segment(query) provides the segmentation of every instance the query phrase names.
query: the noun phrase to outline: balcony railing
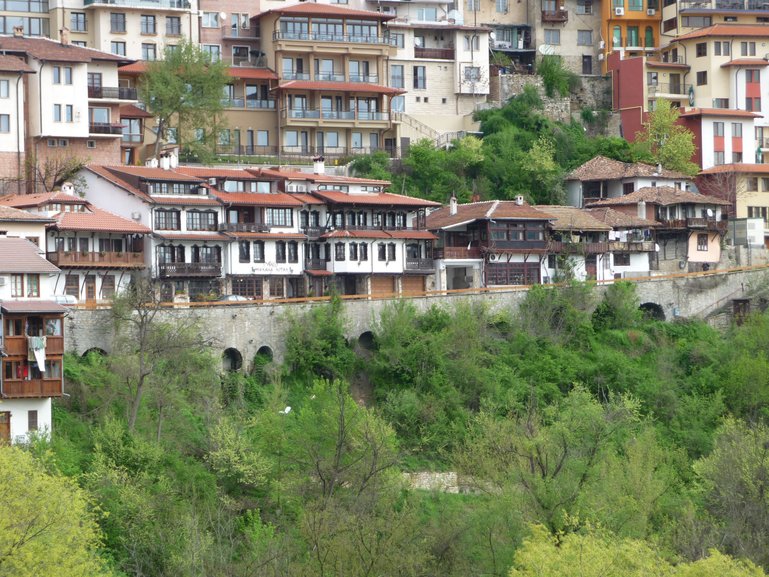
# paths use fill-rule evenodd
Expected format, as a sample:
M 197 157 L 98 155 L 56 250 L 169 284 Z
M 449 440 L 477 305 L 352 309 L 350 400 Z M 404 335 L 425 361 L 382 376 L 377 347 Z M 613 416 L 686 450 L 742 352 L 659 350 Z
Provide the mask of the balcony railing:
M 326 232 L 327 228 L 319 226 L 309 226 L 305 227 L 302 227 L 301 230 L 302 233 L 308 236 L 309 239 L 317 239 Z
M 305 270 L 327 270 L 327 261 L 324 259 L 305 259 Z
M 351 74 L 349 80 L 350 82 L 361 83 L 368 83 L 377 84 L 379 81 L 378 75 L 369 75 Z M 393 80 L 394 82 L 397 77 L 394 77 Z M 402 77 L 400 77 L 400 78 L 402 82 Z
M 701 9 L 734 10 L 769 10 L 769 3 L 764 0 L 715 0 L 715 2 L 707 0 L 700 0 L 696 1 L 680 1 L 680 10 L 693 9 Z
M 160 276 L 165 278 L 172 277 L 186 277 L 190 276 L 209 277 L 221 276 L 222 267 L 221 263 L 164 263 L 159 265 L 159 270 Z
M 718 221 L 713 218 L 686 218 L 686 226 L 689 228 L 701 228 L 712 231 L 725 231 L 727 227 L 727 221 L 722 220 Z
M 568 242 L 554 241 L 549 244 L 549 252 L 557 254 L 600 254 L 609 252 L 609 242 L 580 242 L 574 243 Z
M 405 270 L 418 271 L 431 271 L 435 269 L 435 267 L 433 259 L 421 258 L 406 258 L 405 266 Z
M 143 134 L 128 134 L 122 133 L 122 143 L 143 143 Z
M 344 73 L 332 73 L 317 73 L 315 76 L 315 81 L 336 82 L 345 82 L 346 80 Z
M 321 42 L 348 43 L 363 44 L 376 44 L 391 45 L 392 41 L 389 37 L 364 35 L 336 35 L 317 33 L 273 32 L 273 40 L 291 40 Z
M 568 10 L 559 9 L 557 10 L 542 10 L 541 17 L 542 22 L 568 22 Z
M 86 265 L 108 266 L 131 266 L 140 267 L 144 266 L 144 252 L 89 252 L 67 251 L 47 252 L 47 259 L 54 264 L 58 266 L 81 266 Z
M 443 248 L 434 248 L 434 255 L 435 259 L 477 259 L 481 258 L 481 253 L 480 248 L 476 247 L 466 248 L 468 247 L 443 247 Z
M 89 134 L 97 134 L 118 135 L 122 136 L 123 127 L 121 124 L 99 123 L 89 123 Z
M 446 60 L 454 60 L 455 56 L 455 52 L 453 48 L 448 49 L 436 48 L 430 48 L 414 47 L 415 58 L 437 59 Z
M 686 65 L 686 60 L 684 54 L 678 55 L 674 55 L 668 52 L 666 53 L 662 53 L 661 58 L 661 63 L 669 63 Z M 651 65 L 654 65 L 656 61 L 652 59 L 650 59 L 646 62 Z
M 281 80 L 310 80 L 310 73 L 305 73 L 293 72 L 283 71 L 281 74 Z
M 287 109 L 285 108 L 280 111 L 283 119 L 295 119 L 302 120 L 307 119 L 314 120 L 318 119 L 329 120 L 349 120 L 372 121 L 377 121 L 386 122 L 391 118 L 388 112 L 373 112 L 363 111 L 312 109 L 307 108 L 303 109 Z
M 219 231 L 224 232 L 239 232 L 262 233 L 266 233 L 270 231 L 270 226 L 263 223 L 224 223 L 219 225 Z
M 247 99 L 246 100 L 246 108 L 251 109 L 276 109 L 276 101 L 271 99 L 261 100 Z
M 258 27 L 252 28 L 243 28 L 236 26 L 226 25 L 222 27 L 222 37 L 226 39 L 258 40 L 260 31 Z
M 9 357 L 18 356 L 27 356 L 28 352 L 28 337 L 24 336 L 5 336 L 3 347 L 5 352 Z M 64 355 L 64 338 L 59 336 L 47 336 L 45 351 L 47 356 L 52 355 Z
M 189 0 L 84 0 L 84 6 L 97 5 L 104 5 L 128 7 L 143 8 L 174 9 L 191 9 L 191 4 Z
M 222 106 L 229 109 L 234 108 L 245 108 L 245 99 L 241 98 L 222 98 L 221 101 Z
M 88 89 L 88 97 L 94 99 L 108 99 L 131 100 L 137 100 L 137 89 L 129 87 L 111 87 L 89 86 Z
M 2 391 L 4 398 L 28 398 L 57 397 L 62 396 L 62 378 L 44 379 L 16 380 L 9 380 L 7 379 L 3 382 Z
M 609 241 L 609 252 L 651 252 L 655 251 L 655 243 L 651 241 Z
M 650 96 L 655 95 L 661 95 L 668 94 L 678 96 L 688 96 L 688 94 L 691 84 L 679 83 L 658 83 L 656 84 L 651 84 L 647 85 L 648 91 Z

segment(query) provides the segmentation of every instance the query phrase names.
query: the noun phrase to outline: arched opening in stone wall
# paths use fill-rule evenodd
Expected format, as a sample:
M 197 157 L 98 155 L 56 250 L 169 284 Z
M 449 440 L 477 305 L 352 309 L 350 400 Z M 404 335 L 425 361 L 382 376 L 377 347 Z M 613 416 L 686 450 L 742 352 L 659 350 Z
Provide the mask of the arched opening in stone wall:
M 270 347 L 265 345 L 259 348 L 253 360 L 251 373 L 260 383 L 265 384 L 269 381 L 269 367 L 273 360 L 274 355 L 273 351 Z
M 269 346 L 265 345 L 260 347 L 257 351 L 256 356 L 264 359 L 270 362 L 273 360 L 274 356 L 273 350 Z
M 370 331 L 365 331 L 359 336 L 358 341 L 359 346 L 364 349 L 369 350 L 374 350 L 376 347 L 376 339 L 374 334 Z
M 103 357 L 107 356 L 108 353 L 104 350 L 98 347 L 92 347 L 84 352 L 82 356 L 84 358 L 85 358 L 91 354 L 94 354 Z
M 645 318 L 653 320 L 665 321 L 666 317 L 663 308 L 659 304 L 651 302 L 647 302 L 640 305 L 639 308 L 643 313 Z
M 243 361 L 241 353 L 236 348 L 226 348 L 222 356 L 223 370 L 232 372 L 240 370 L 242 367 Z

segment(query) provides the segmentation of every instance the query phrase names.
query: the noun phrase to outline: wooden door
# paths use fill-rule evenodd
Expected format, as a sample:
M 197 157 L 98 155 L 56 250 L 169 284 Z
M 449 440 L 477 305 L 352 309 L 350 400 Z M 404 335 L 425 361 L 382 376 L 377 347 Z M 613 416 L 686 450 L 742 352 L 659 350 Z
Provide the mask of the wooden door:
M 402 291 L 404 295 L 408 295 L 423 294 L 425 291 L 425 276 L 404 276 L 402 279 Z
M 371 296 L 386 296 L 393 295 L 395 291 L 395 277 L 391 275 L 375 275 L 371 277 Z
M 85 279 L 85 287 L 86 305 L 90 304 L 95 305 L 96 299 L 96 283 L 94 275 L 87 275 Z
M 9 443 L 11 439 L 10 432 L 10 426 L 11 412 L 0 412 L 0 444 Z

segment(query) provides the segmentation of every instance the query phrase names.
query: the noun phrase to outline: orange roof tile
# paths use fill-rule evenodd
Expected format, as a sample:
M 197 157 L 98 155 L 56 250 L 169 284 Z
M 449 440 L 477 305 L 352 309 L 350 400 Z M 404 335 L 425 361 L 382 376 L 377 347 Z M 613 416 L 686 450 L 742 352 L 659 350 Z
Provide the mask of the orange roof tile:
M 300 201 L 303 205 L 322 205 L 325 203 L 320 199 L 315 197 L 309 194 L 299 193 L 288 193 L 293 197 Z
M 20 57 L 9 55 L 0 55 L 0 72 L 13 72 L 34 73 L 34 70 L 25 62 Z
M 588 204 L 588 208 L 637 204 L 642 201 L 651 204 L 657 204 L 662 206 L 666 206 L 678 204 L 704 204 L 727 205 L 731 204 L 730 202 L 722 199 L 676 188 L 667 186 L 659 187 L 643 187 L 629 194 L 618 197 L 605 199 Z
M 152 197 L 123 178 L 115 174 L 103 166 L 97 165 L 87 165 L 86 169 L 116 186 L 123 189 L 147 202 L 152 203 L 156 202 Z
M 284 90 L 336 91 L 355 92 L 387 94 L 393 95 L 402 94 L 407 90 L 387 87 L 375 84 L 365 83 L 343 82 L 317 81 L 309 81 L 291 80 L 279 85 L 276 89 Z
M 288 207 L 301 206 L 302 202 L 289 194 L 283 193 L 277 193 L 273 194 L 267 193 L 248 193 L 244 192 L 232 193 L 218 191 L 214 191 L 214 195 L 226 204 L 233 204 L 257 206 L 269 206 Z
M 413 197 L 390 193 L 383 193 L 349 194 L 344 192 L 332 190 L 317 190 L 312 193 L 324 200 L 335 204 L 339 204 L 363 206 L 392 206 L 415 207 L 436 207 L 441 205 L 435 202 Z
M 37 213 L 32 213 L 5 205 L 2 198 L 0 198 L 0 222 L 35 222 L 42 223 L 53 222 L 53 219 L 51 219 L 45 215 Z
M 151 118 L 154 116 L 152 114 L 132 104 L 125 105 L 121 105 L 119 110 L 121 118 Z
M 56 217 L 56 224 L 50 227 L 57 230 L 113 232 L 127 234 L 148 234 L 152 230 L 145 226 L 102 209 L 90 207 L 91 212 L 61 212 Z
M 42 37 L 30 37 L 0 36 L 0 52 L 6 53 L 25 53 L 41 61 L 54 61 L 80 63 L 87 63 L 96 60 L 112 61 L 118 63 L 127 63 L 133 61 L 124 57 L 93 49 L 76 46 L 72 44 L 65 44 Z
M 769 62 L 763 59 L 759 58 L 738 58 L 725 63 L 721 65 L 722 68 L 729 67 L 749 66 L 752 67 L 762 67 L 769 66 Z
M 203 179 L 207 179 L 213 177 L 227 179 L 227 178 L 252 181 L 263 180 L 278 180 L 272 175 L 265 175 L 259 176 L 251 170 L 211 167 L 183 166 L 179 166 L 173 170 L 176 172 L 192 176 Z
M 723 37 L 769 37 L 769 26 L 758 24 L 736 24 L 720 23 L 711 26 L 705 27 L 677 37 L 672 41 L 677 41 L 707 37 L 712 37 L 716 36 Z
M 195 183 L 202 183 L 203 179 L 185 174 L 175 169 L 166 170 L 161 168 L 155 168 L 143 166 L 105 165 L 104 168 L 113 173 L 118 175 L 123 174 L 138 177 L 144 179 L 162 181 L 173 181 Z
M 246 79 L 271 80 L 277 80 L 278 76 L 275 72 L 269 69 L 265 68 L 232 67 L 231 67 L 229 67 L 226 72 L 230 77 Z
M 139 75 L 144 74 L 147 70 L 147 61 L 137 61 L 120 67 L 119 66 L 118 72 L 119 74 L 130 75 Z
M 732 117 L 755 118 L 759 118 L 763 115 L 748 111 L 733 109 L 707 108 L 686 108 L 681 111 L 679 117 L 704 116 L 715 116 Z
M 66 204 L 88 204 L 87 201 L 79 197 L 59 191 L 32 194 L 8 195 L 0 198 L 0 203 L 9 206 L 21 208 L 28 207 L 36 207 L 44 205 L 51 202 Z
M 456 213 L 452 215 L 448 205 L 430 213 L 427 217 L 427 229 L 435 230 L 477 220 L 505 219 L 518 220 L 540 220 L 545 221 L 554 219 L 553 217 L 525 203 L 520 205 L 513 201 L 496 200 L 498 201 L 485 201 L 458 205 Z
M 714 166 L 704 170 L 699 173 L 701 175 L 705 175 L 725 173 L 734 172 L 748 174 L 752 173 L 761 174 L 769 174 L 769 164 L 734 163 Z

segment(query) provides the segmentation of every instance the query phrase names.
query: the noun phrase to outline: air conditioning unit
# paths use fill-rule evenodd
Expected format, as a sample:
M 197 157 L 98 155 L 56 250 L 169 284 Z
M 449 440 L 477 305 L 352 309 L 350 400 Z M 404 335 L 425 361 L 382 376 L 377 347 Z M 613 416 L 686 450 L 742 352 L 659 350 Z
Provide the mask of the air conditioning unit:
M 289 192 L 300 192 L 299 187 L 299 185 L 292 183 L 287 183 L 286 186 L 286 191 Z
M 605 57 L 606 56 L 602 53 L 601 52 L 598 56 L 598 60 L 601 61 L 603 61 Z
M 656 15 L 656 9 L 650 8 L 651 9 L 647 9 L 647 16 L 652 16 Z
M 212 177 L 208 179 L 208 184 L 215 187 L 217 184 L 217 179 L 214 177 Z
M 624 16 L 625 13 L 624 8 L 625 7 L 615 7 L 614 12 L 615 16 Z

